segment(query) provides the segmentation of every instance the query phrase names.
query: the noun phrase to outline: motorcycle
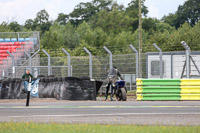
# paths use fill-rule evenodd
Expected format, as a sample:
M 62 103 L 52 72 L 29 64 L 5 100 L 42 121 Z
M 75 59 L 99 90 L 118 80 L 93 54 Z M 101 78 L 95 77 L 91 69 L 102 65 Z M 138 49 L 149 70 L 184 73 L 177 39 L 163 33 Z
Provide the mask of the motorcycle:
M 117 101 L 126 101 L 127 99 L 127 91 L 125 85 L 125 81 L 121 80 L 119 82 L 118 80 L 115 84 L 117 85 L 115 86 L 116 92 L 115 93 Z
M 111 83 L 111 85 L 114 89 L 114 93 L 116 96 L 117 101 L 126 101 L 127 99 L 127 94 L 126 94 L 127 92 L 125 84 L 125 81 L 123 80 L 116 81 L 117 75 L 117 71 L 113 68 L 111 68 L 108 73 L 108 81 L 110 85 Z

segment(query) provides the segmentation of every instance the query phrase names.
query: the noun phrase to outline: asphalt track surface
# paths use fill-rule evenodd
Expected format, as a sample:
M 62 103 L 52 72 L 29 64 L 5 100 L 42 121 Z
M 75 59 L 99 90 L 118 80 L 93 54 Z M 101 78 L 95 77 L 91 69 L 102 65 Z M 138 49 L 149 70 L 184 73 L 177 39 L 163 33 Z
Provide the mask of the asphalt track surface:
M 30 103 L 30 107 L 26 107 L 24 102 L 18 103 L 0 103 L 0 122 L 34 122 L 49 123 L 53 122 L 60 123 L 78 123 L 101 124 L 125 124 L 148 125 L 200 125 L 200 101 L 132 101 L 122 102 L 112 101 L 114 102 L 106 101 L 63 101 L 61 102 L 52 102 Z

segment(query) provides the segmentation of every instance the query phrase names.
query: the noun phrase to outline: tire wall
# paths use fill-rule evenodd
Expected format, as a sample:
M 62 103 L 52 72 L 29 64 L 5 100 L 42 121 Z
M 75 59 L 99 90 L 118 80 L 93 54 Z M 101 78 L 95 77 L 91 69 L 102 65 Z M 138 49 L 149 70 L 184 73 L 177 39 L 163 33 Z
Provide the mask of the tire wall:
M 1 81 L 0 85 L 1 83 L 0 94 L 0 99 L 24 99 L 26 96 L 26 94 L 21 91 L 23 87 L 23 84 L 22 79 L 14 78 L 12 79 L 10 79 L 2 81 Z
M 80 79 L 82 78 L 70 77 L 63 77 L 65 78 L 59 77 L 39 77 L 40 80 L 38 90 L 39 98 L 55 98 L 58 100 L 96 100 L 96 96 L 100 87 L 101 87 L 102 83 L 101 81 L 91 81 L 90 79 L 86 78 Z M 0 81 L 0 99 L 25 99 L 27 94 L 23 92 L 24 88 L 24 81 L 21 79 L 14 78 L 12 79 L 11 79 Z

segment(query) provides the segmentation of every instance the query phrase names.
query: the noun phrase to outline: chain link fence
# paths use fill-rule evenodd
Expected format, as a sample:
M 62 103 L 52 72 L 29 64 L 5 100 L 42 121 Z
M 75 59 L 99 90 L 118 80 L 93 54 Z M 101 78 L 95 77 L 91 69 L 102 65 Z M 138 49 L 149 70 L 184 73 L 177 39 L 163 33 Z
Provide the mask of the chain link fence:
M 96 56 L 92 56 L 92 64 L 90 63 L 90 59 L 89 55 L 85 56 L 70 56 L 70 67 L 68 67 L 69 60 L 68 56 L 50 57 L 45 57 L 40 53 L 32 58 L 32 63 L 28 62 L 22 66 L 19 66 L 20 70 L 15 73 L 15 78 L 20 78 L 24 74 L 25 70 L 31 66 L 31 71 L 35 78 L 39 75 L 49 76 L 53 75 L 57 77 L 65 77 L 69 76 L 78 77 L 90 77 L 92 74 L 92 79 L 104 81 L 104 84 L 101 90 L 103 92 L 105 88 L 106 79 L 107 77 L 107 73 L 111 66 L 110 65 L 117 67 L 125 79 L 128 90 L 134 90 L 136 86 L 135 87 L 136 82 L 136 78 L 163 78 L 167 79 L 174 78 L 186 78 L 187 76 L 186 57 L 190 57 L 190 78 L 199 78 L 200 76 L 199 66 L 200 66 L 200 51 L 194 51 L 188 56 L 186 56 L 186 52 L 184 51 L 168 52 L 164 52 L 160 55 L 159 52 L 149 52 L 141 54 L 141 60 L 138 60 L 137 55 L 138 53 L 131 50 L 125 54 L 113 54 L 111 59 L 111 55 L 105 52 L 105 49 L 103 55 Z M 161 69 L 161 61 L 162 63 L 162 72 Z M 141 64 L 138 68 L 137 64 Z M 142 69 L 139 71 L 139 67 Z M 56 54 L 63 52 L 61 51 Z M 136 75 L 138 71 L 138 76 Z
M 136 71 L 135 62 L 135 54 L 128 54 L 124 55 L 113 55 L 113 66 L 117 67 L 120 71 L 123 76 L 127 81 L 128 89 L 131 90 L 135 89 L 135 75 Z M 92 78 L 96 80 L 100 80 L 105 82 L 107 77 L 107 73 L 109 69 L 110 65 L 109 64 L 109 57 L 108 55 L 106 56 L 93 56 L 92 59 L 92 64 L 93 62 L 92 69 Z M 71 69 L 71 76 L 76 77 L 89 77 L 89 57 L 87 56 L 73 56 L 72 55 L 70 64 L 71 66 L 70 71 Z M 68 59 L 65 55 L 64 57 L 51 57 L 50 60 L 50 75 L 53 75 L 57 77 L 67 77 L 68 75 Z M 36 77 L 39 75 L 49 76 L 48 73 L 48 57 L 42 57 L 41 58 L 39 54 L 32 59 L 31 70 L 34 77 Z M 20 70 L 16 72 L 15 77 L 17 78 L 21 78 L 21 77 L 25 72 L 25 70 L 29 68 L 29 62 L 23 65 L 25 66 L 20 66 Z M 103 89 L 102 92 L 105 88 L 105 87 L 101 88 Z
M 22 67 L 26 66 L 26 63 L 29 59 L 29 57 L 27 57 L 37 52 L 37 51 L 40 47 L 40 37 L 39 32 L 0 32 L 0 38 L 1 42 L 0 49 L 2 53 L 1 52 L 1 57 L 0 62 L 1 60 L 0 67 L 0 79 L 3 79 L 13 77 L 19 77 L 19 75 L 21 76 L 19 68 Z M 5 54 L 8 54 L 8 56 L 5 56 Z

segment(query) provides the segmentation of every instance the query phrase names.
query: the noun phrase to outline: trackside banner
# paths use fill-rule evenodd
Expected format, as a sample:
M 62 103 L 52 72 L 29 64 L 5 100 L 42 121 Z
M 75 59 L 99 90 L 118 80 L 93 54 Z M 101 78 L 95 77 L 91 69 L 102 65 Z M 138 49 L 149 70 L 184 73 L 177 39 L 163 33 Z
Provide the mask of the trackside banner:
M 41 79 L 37 79 L 37 80 L 31 82 L 31 91 L 30 95 L 33 97 L 39 97 L 38 91 L 39 81 Z M 28 91 L 28 86 L 29 82 L 25 81 L 24 82 L 24 87 L 27 94 Z

